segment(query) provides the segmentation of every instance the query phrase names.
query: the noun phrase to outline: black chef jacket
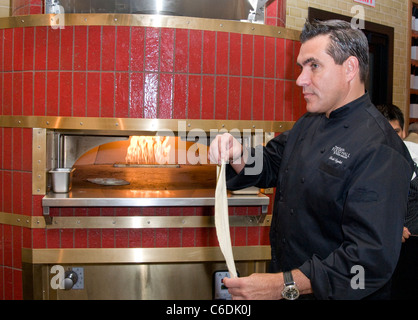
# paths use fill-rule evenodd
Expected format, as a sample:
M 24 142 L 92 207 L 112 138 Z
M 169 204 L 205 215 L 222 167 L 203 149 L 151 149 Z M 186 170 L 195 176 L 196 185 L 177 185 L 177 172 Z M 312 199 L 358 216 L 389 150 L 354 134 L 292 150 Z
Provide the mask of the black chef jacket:
M 262 161 L 262 173 L 250 176 L 245 167 L 238 175 L 229 167 L 227 175 L 227 187 L 232 190 L 254 185 L 260 187 L 276 187 L 270 236 L 271 250 L 271 272 L 279 272 L 298 268 L 310 279 L 315 298 L 322 299 L 343 299 L 380 298 L 387 297 L 389 281 L 394 270 L 400 253 L 402 232 L 407 206 L 408 191 L 413 169 L 413 162 L 406 147 L 389 123 L 373 105 L 367 93 L 356 100 L 332 112 L 328 118 L 323 114 L 307 113 L 299 119 L 291 130 L 283 133 L 273 139 L 261 150 L 251 150 L 256 161 Z

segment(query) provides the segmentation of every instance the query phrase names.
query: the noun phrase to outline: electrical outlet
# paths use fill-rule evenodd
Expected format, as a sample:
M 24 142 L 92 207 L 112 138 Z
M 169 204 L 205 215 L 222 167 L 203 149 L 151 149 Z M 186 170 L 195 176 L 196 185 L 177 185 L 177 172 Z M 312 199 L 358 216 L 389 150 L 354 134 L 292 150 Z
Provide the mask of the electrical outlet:
M 213 275 L 213 299 L 218 300 L 231 300 L 231 296 L 228 291 L 228 290 L 223 283 L 223 278 L 227 277 L 230 278 L 230 274 L 227 270 L 223 270 L 221 271 L 215 271 Z
M 78 278 L 76 283 L 73 285 L 72 289 L 84 289 L 84 268 L 82 267 L 74 267 L 70 269 L 76 273 Z

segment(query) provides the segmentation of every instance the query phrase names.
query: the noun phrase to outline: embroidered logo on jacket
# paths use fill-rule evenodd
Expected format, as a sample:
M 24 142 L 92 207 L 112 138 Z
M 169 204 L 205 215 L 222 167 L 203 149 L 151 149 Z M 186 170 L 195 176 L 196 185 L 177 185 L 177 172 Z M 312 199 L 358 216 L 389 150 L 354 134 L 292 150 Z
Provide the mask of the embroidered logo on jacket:
M 344 148 L 338 146 L 334 146 L 332 149 L 333 155 L 337 156 L 338 157 L 331 156 L 328 158 L 338 164 L 342 164 L 343 159 L 347 159 L 350 157 L 350 153 L 346 152 Z

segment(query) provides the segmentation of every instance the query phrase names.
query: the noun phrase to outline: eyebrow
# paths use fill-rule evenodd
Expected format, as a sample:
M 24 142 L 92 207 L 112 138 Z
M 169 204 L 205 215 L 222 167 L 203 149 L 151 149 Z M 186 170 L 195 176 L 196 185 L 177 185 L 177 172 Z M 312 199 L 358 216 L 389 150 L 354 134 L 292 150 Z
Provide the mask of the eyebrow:
M 298 66 L 302 66 L 301 67 L 306 65 L 307 64 L 314 62 L 314 63 L 318 63 L 318 60 L 316 58 L 312 57 L 311 57 L 307 59 L 303 62 L 302 63 L 302 64 L 297 63 Z

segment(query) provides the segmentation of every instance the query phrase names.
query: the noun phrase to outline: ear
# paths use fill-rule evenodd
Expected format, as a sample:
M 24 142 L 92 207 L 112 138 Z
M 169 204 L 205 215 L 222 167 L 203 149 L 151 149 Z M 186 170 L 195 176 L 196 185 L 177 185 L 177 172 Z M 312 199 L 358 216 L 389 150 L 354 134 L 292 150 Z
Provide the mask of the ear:
M 345 68 L 346 80 L 349 81 L 353 80 L 356 76 L 357 75 L 359 75 L 359 63 L 357 58 L 353 56 L 348 57 L 343 64 Z

